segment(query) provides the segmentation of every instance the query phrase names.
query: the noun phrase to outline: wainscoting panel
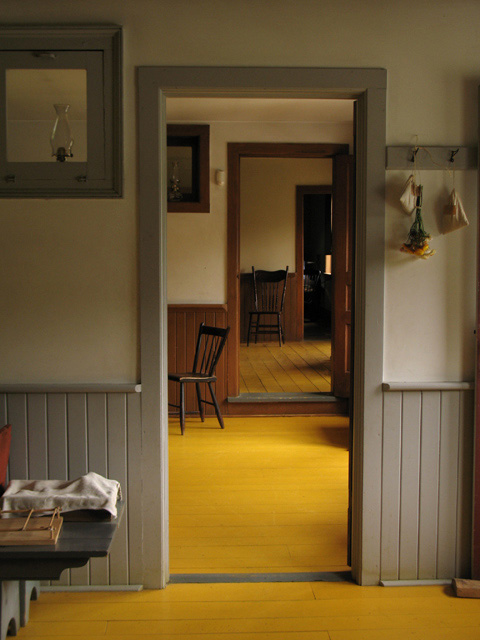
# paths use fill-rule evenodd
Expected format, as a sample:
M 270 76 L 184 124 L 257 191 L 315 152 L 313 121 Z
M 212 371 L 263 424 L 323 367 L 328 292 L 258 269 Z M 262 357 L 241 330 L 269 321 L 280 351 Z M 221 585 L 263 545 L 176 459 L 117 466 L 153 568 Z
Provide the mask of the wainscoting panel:
M 388 390 L 384 394 L 383 425 L 382 529 L 381 546 L 381 579 L 385 581 L 449 579 L 453 577 L 468 577 L 470 565 L 470 545 L 472 506 L 473 393 L 460 385 L 458 389 L 440 387 L 436 391 L 432 383 L 425 388 Z
M 99 384 L 97 388 L 76 392 L 69 389 L 43 392 L 39 390 L 0 393 L 0 424 L 12 423 L 12 441 L 9 468 L 9 478 L 42 479 L 72 479 L 91 471 L 119 481 L 126 501 L 126 508 L 108 559 L 92 559 L 86 566 L 65 571 L 56 585 L 116 585 L 141 584 L 143 572 L 141 516 L 142 504 L 141 483 L 136 470 L 140 468 L 141 444 L 141 394 L 134 391 L 128 392 L 103 390 Z
M 210 305 L 168 305 L 168 371 L 179 372 L 192 370 L 198 328 L 201 322 L 211 326 L 222 327 L 227 327 L 227 310 L 226 305 Z M 218 380 L 215 386 L 215 392 L 222 411 L 227 414 L 227 349 L 225 348 L 217 366 L 216 373 Z M 195 391 L 195 385 L 186 385 L 186 412 L 198 411 Z M 179 385 L 169 381 L 169 403 L 179 404 Z M 211 400 L 208 390 L 204 384 L 202 394 L 207 400 Z M 214 408 L 206 404 L 206 415 L 214 415 Z M 177 409 L 170 407 L 170 412 L 175 413 Z
M 298 340 L 297 331 L 298 320 L 297 315 L 296 281 L 297 273 L 289 273 L 287 281 L 283 319 L 286 340 L 291 341 Z M 249 318 L 249 311 L 254 309 L 253 277 L 251 273 L 243 273 L 240 277 L 240 338 L 241 342 L 246 342 L 247 338 Z M 277 335 L 259 335 L 257 341 L 274 341 L 278 340 Z M 285 268 L 284 266 L 279 268 Z

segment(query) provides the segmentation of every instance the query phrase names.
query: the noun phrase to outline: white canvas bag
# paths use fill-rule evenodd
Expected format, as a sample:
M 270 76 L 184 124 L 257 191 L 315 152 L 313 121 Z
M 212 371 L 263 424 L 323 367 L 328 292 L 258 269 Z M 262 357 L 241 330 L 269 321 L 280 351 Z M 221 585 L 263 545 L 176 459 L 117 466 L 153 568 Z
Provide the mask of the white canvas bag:
M 405 212 L 411 214 L 415 211 L 417 194 L 417 186 L 415 182 L 414 176 L 412 173 L 407 180 L 407 181 L 400 197 L 400 201 Z
M 444 209 L 443 232 L 445 234 L 462 228 L 469 225 L 469 223 L 461 200 L 457 193 L 455 187 L 451 193 L 447 204 Z

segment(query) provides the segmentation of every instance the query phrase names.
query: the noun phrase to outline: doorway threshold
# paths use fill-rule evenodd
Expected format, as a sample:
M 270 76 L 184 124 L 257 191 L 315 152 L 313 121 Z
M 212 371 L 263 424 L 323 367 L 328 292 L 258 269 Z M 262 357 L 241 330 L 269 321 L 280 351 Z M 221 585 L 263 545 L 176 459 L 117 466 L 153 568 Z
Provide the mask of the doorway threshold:
M 284 582 L 353 582 L 350 570 L 345 571 L 331 572 L 324 571 L 316 572 L 282 573 L 251 573 L 185 574 L 171 574 L 169 584 L 179 584 L 200 583 L 204 584 L 213 583 L 261 583 Z
M 329 402 L 327 403 L 343 402 L 344 398 L 339 398 L 329 393 L 320 392 L 310 393 L 305 393 L 301 392 L 295 393 L 276 392 L 272 393 L 242 393 L 235 397 L 228 397 L 228 403 L 267 403 L 290 402 Z

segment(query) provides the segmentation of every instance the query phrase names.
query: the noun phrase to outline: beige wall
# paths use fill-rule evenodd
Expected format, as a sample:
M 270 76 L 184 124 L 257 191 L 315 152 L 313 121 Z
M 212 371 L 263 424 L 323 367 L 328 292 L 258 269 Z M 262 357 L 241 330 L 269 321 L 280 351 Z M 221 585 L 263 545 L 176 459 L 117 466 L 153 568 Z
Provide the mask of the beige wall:
M 240 263 L 242 272 L 251 272 L 251 268 L 272 270 L 281 269 L 288 265 L 290 272 L 295 272 L 295 235 L 296 185 L 330 185 L 332 178 L 332 159 L 242 158 L 240 168 L 241 181 L 240 200 Z
M 0 295 L 4 309 L 0 339 L 1 381 L 135 381 L 138 377 L 136 144 L 135 67 L 139 65 L 168 65 L 380 67 L 388 69 L 387 144 L 411 144 L 417 134 L 422 145 L 476 145 L 480 5 L 477 0 L 386 1 L 316 0 L 284 0 L 273 21 L 271 0 L 229 2 L 178 0 L 95 1 L 91 0 L 4 0 L 0 5 L 0 20 L 5 23 L 68 23 L 113 22 L 124 25 L 125 197 L 121 200 L 1 200 L 0 205 Z M 425 223 L 438 254 L 427 262 L 415 260 L 397 252 L 411 223 L 397 207 L 398 191 L 407 174 L 388 171 L 385 362 L 385 378 L 393 380 L 461 379 L 473 377 L 473 345 L 475 276 L 476 181 L 474 172 L 458 173 L 456 181 L 472 223 L 469 228 L 443 238 L 438 231 L 439 208 L 450 185 L 441 171 L 422 172 L 425 189 Z M 225 218 L 214 211 L 210 214 L 169 214 L 170 251 L 191 256 L 191 266 L 182 258 L 169 281 L 171 301 L 223 302 L 225 293 Z M 197 272 L 188 293 L 182 289 L 186 273 Z M 276 126 L 264 129 L 264 139 L 278 140 Z M 225 191 L 212 193 L 213 203 L 225 200 Z M 212 167 L 222 168 L 219 157 L 212 153 Z M 184 250 L 196 243 L 194 254 Z
M 350 144 L 352 136 L 352 128 L 350 124 L 333 124 L 277 122 L 260 123 L 244 121 L 245 122 L 210 122 L 210 214 L 190 213 L 169 213 L 167 222 L 168 244 L 168 303 L 225 303 L 227 298 L 226 293 L 226 264 L 227 210 L 227 188 L 216 185 L 214 181 L 215 169 L 227 170 L 227 142 L 332 142 Z

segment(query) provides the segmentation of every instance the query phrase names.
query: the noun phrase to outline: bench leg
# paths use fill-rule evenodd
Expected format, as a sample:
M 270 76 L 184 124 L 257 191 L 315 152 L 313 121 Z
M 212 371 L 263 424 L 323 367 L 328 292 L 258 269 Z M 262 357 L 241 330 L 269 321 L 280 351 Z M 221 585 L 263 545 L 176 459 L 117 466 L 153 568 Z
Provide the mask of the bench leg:
M 7 635 L 16 636 L 20 626 L 20 604 L 19 581 L 1 581 L 0 620 L 0 639 L 5 640 Z
M 29 619 L 30 601 L 38 599 L 40 592 L 40 581 L 24 580 L 20 580 L 19 583 L 20 605 L 20 624 L 22 627 L 27 625 Z

